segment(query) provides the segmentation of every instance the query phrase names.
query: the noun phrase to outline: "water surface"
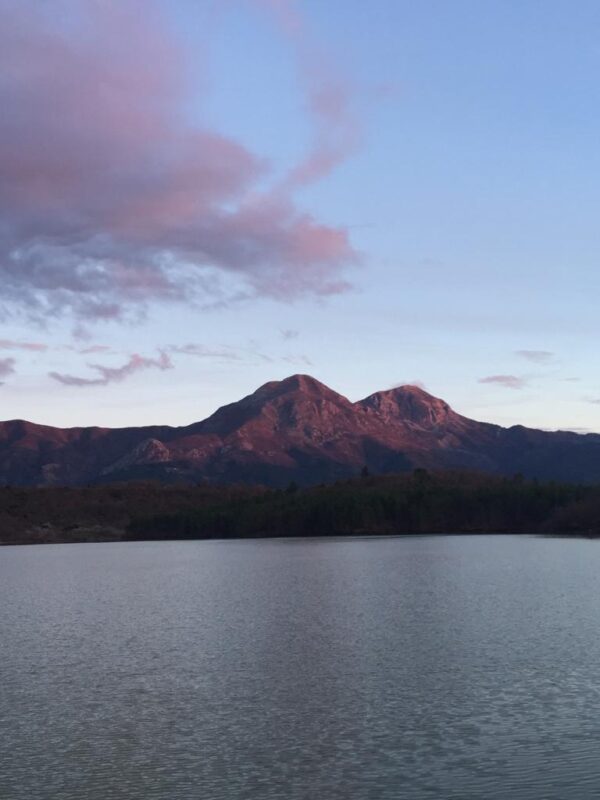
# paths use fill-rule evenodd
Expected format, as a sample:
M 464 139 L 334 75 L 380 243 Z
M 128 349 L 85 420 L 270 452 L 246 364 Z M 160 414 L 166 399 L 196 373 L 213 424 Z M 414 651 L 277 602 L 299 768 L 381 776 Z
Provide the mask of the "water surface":
M 93 544 L 0 548 L 0 797 L 7 800 L 165 800 L 303 799 L 444 800 L 586 800 L 600 793 L 600 541 L 509 536 Z

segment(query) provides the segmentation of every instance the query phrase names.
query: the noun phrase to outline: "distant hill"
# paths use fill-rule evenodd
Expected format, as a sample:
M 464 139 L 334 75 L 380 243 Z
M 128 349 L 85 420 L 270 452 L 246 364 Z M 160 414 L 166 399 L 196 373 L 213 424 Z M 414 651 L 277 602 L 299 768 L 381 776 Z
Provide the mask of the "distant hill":
M 304 486 L 357 475 L 365 465 L 372 475 L 416 469 L 467 469 L 507 475 L 518 473 L 539 479 L 584 482 L 600 482 L 600 434 L 581 435 L 570 432 L 549 432 L 517 426 L 508 428 L 469 419 L 453 411 L 447 403 L 412 385 L 375 393 L 355 404 L 308 375 L 294 375 L 282 381 L 267 383 L 247 397 L 219 409 L 206 420 L 183 427 L 155 426 L 115 429 L 97 427 L 60 429 L 18 420 L 0 422 L 0 485 L 30 486 L 77 485 L 141 479 L 168 482 L 245 483 L 284 488 L 292 481 Z

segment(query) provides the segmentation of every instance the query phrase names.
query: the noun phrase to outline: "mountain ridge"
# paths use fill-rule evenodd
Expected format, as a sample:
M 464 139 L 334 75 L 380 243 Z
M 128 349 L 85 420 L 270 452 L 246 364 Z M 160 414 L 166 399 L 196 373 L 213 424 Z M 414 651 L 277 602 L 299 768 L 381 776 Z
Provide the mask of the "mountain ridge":
M 507 428 L 461 416 L 445 401 L 416 386 L 408 385 L 378 391 L 354 403 L 309 375 L 297 374 L 280 381 L 269 381 L 239 400 L 221 407 L 205 419 L 185 426 L 158 425 L 120 428 L 92 427 L 56 428 L 20 420 L 0 421 L 0 483 L 15 485 L 67 485 L 150 478 L 168 482 L 257 483 L 281 487 L 292 481 L 305 485 L 355 476 L 365 465 L 373 473 L 389 473 L 421 467 L 435 469 L 473 469 L 499 474 L 521 472 L 528 477 L 581 481 L 600 481 L 600 435 L 558 431 L 550 432 L 517 425 Z

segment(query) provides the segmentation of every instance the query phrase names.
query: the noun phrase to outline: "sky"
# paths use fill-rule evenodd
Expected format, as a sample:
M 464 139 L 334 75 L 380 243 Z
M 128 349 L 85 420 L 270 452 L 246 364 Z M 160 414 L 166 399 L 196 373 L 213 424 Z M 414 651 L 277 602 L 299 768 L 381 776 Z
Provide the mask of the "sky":
M 0 2 L 0 419 L 20 418 L 57 426 L 188 424 L 272 381 L 300 372 L 312 375 L 352 400 L 404 383 L 418 384 L 467 416 L 504 425 L 600 432 L 599 295 L 600 213 L 600 4 L 551 0 L 375 0 L 4 0 Z

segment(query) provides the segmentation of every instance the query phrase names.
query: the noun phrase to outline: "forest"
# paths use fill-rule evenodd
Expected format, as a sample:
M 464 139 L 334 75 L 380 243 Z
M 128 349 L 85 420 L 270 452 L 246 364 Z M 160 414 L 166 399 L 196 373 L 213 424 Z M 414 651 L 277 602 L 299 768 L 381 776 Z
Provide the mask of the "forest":
M 510 478 L 463 472 L 430 472 L 421 469 L 395 475 L 371 476 L 365 468 L 359 477 L 330 484 L 300 489 L 293 483 L 283 490 L 244 486 L 164 485 L 149 481 L 85 487 L 20 488 L 0 487 L 0 544 L 168 539 L 198 539 L 297 536 L 392 535 L 438 533 L 546 533 L 593 536 L 600 535 L 600 486 L 542 482 L 515 475 Z

